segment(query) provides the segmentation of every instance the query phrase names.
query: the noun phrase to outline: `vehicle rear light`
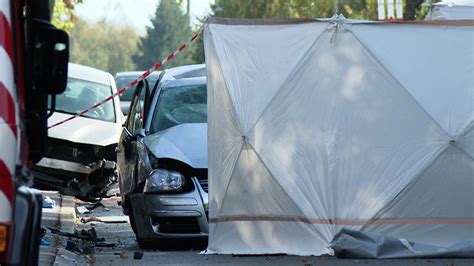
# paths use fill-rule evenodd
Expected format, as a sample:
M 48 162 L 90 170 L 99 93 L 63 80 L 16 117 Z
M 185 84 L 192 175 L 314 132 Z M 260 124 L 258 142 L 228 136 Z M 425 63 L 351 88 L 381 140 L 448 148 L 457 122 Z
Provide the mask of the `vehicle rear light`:
M 6 262 L 8 251 L 8 245 L 10 226 L 5 224 L 0 224 L 0 264 L 4 262 Z
M 5 225 L 0 225 L 0 252 L 4 252 L 6 251 L 7 243 L 7 226 Z

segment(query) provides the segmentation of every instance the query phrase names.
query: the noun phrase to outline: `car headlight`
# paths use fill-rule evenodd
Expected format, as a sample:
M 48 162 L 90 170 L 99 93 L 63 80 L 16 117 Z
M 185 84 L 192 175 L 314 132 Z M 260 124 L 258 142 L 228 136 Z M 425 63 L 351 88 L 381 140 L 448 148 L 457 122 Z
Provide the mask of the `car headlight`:
M 149 176 L 146 180 L 145 185 L 144 192 L 157 192 L 176 191 L 182 188 L 184 184 L 185 180 L 184 176 L 180 173 L 175 171 L 170 171 L 163 169 L 156 169 L 151 171 Z

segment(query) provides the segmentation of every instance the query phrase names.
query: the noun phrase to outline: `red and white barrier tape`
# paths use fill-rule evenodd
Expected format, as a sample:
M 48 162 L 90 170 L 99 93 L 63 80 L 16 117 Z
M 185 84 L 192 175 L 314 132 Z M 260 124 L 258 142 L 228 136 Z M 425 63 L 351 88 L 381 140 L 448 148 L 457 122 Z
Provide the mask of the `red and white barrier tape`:
M 119 89 L 117 92 L 98 103 L 94 105 L 87 109 L 73 115 L 64 120 L 58 122 L 48 127 L 48 129 L 52 128 L 67 122 L 74 119 L 79 116 L 81 116 L 90 111 L 113 99 L 115 97 L 124 93 L 128 89 L 137 85 L 141 81 L 147 77 L 154 71 L 162 67 L 166 63 L 174 58 L 178 54 L 183 51 L 193 42 L 197 39 L 201 32 L 201 29 L 199 32 L 192 36 L 192 38 L 187 42 L 183 44 L 177 49 L 152 67 L 135 80 L 131 82 L 124 87 Z

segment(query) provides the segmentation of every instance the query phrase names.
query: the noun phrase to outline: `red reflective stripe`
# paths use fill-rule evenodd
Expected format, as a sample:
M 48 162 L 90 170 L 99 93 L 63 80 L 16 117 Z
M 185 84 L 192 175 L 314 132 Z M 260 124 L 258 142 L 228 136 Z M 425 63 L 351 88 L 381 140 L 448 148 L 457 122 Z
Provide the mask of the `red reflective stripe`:
M 126 88 L 122 88 L 118 90 L 117 93 L 117 94 L 121 94 L 125 92 L 126 90 Z
M 155 64 L 154 69 L 159 69 L 162 65 L 161 61 L 160 63 Z
M 181 52 L 182 51 L 186 48 L 186 44 L 184 44 L 177 50 Z
M 168 61 L 172 59 L 174 57 L 174 53 L 171 53 L 167 58 Z
M 199 36 L 200 32 L 198 32 L 198 33 L 194 35 L 191 39 L 191 43 L 192 42 Z
M 8 168 L 4 162 L 4 161 L 0 159 L 0 191 L 2 191 L 6 196 L 10 203 L 14 202 L 13 201 L 14 189 L 13 178 Z
M 3 83 L 0 80 L 0 100 L 2 100 L 2 104 L 0 104 L 0 118 L 2 118 L 9 126 L 13 133 L 16 138 L 17 134 L 17 130 L 15 118 L 15 106 L 14 101 L 12 96 Z
M 115 97 L 112 96 L 107 97 L 105 100 L 104 98 L 104 103 L 109 101 L 113 99 Z
M 9 57 L 11 62 L 13 62 L 13 56 L 14 54 L 13 49 L 13 45 L 11 33 L 11 28 L 6 17 L 5 16 L 1 11 L 0 13 L 0 46 L 4 47 L 5 50 Z
M 128 87 L 132 87 L 138 84 L 139 80 L 138 82 L 138 79 L 133 81 L 128 85 Z
M 150 76 L 151 71 L 149 70 L 147 71 L 140 76 L 140 78 L 144 78 L 143 79 L 147 77 L 149 74 Z
M 311 224 L 324 224 L 347 225 L 357 225 L 361 226 L 374 225 L 392 225 L 415 224 L 421 225 L 424 224 L 474 224 L 474 218 L 397 218 L 373 219 L 321 219 L 296 216 L 263 215 L 232 215 L 230 216 L 223 216 L 209 219 L 209 223 L 236 222 L 297 222 Z

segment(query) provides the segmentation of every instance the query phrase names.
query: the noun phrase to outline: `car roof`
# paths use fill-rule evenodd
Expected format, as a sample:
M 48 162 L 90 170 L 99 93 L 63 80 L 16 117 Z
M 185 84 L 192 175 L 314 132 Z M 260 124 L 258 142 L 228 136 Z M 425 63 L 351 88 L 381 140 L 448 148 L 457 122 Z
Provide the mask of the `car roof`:
M 84 80 L 90 81 L 107 85 L 110 85 L 110 81 L 109 77 L 111 76 L 110 73 L 94 68 L 81 65 L 73 63 L 69 63 L 68 66 L 68 77 L 76 78 Z
M 120 72 L 116 73 L 115 78 L 122 77 L 138 77 L 142 75 L 142 74 L 147 71 L 130 71 L 126 72 Z M 151 75 L 148 76 L 159 76 L 161 72 L 162 71 L 155 71 L 149 74 Z
M 184 78 L 201 77 L 206 76 L 206 69 L 205 64 L 196 64 L 192 65 L 188 65 L 176 67 L 165 70 L 164 80 L 165 79 L 177 79 Z
M 204 85 L 208 82 L 206 82 L 207 78 L 205 77 L 192 77 L 194 78 L 190 78 L 172 79 L 168 80 L 163 83 L 163 88 L 170 88 L 188 85 Z

